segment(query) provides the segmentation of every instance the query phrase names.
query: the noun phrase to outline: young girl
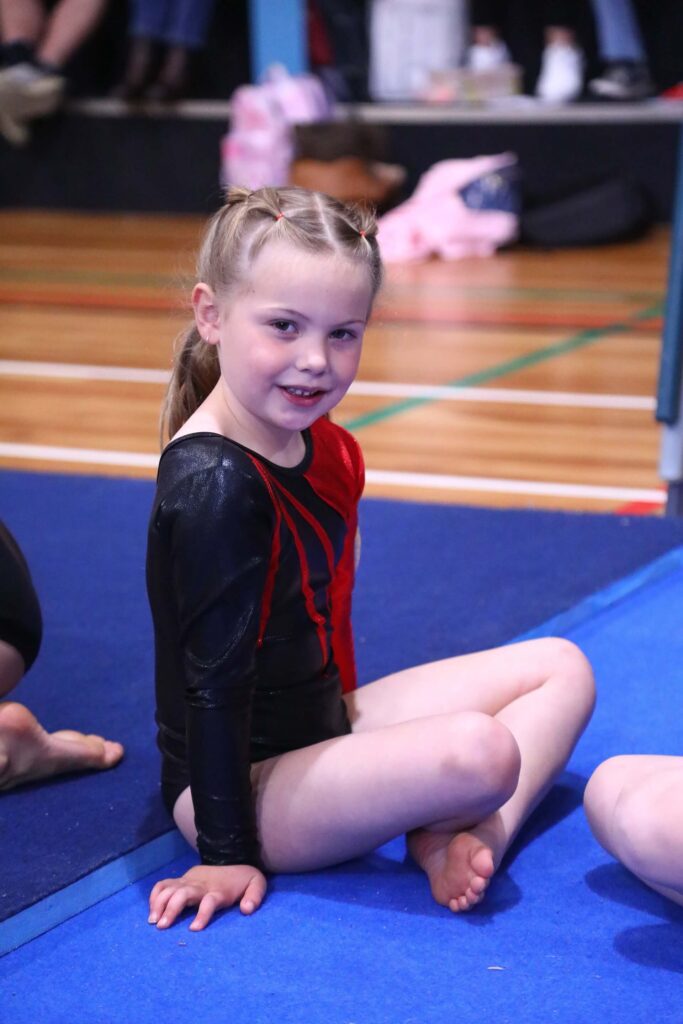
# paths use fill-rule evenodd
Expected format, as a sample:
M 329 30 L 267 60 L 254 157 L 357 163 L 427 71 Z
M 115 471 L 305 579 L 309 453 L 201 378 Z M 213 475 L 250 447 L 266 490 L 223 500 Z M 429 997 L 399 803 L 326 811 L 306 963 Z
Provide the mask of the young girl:
M 586 789 L 584 801 L 588 819 L 594 834 L 601 845 L 649 886 L 679 904 L 683 905 L 683 757 L 644 755 L 616 756 L 602 763 L 593 774 Z
M 166 424 L 172 439 L 161 457 L 148 546 L 148 591 L 155 625 L 158 741 L 163 756 L 162 793 L 182 833 L 198 850 L 203 863 L 151 890 L 149 922 L 168 927 L 187 906 L 199 905 L 191 928 L 203 929 L 217 909 L 238 903 L 243 914 L 258 909 L 266 893 L 266 872 L 302 872 L 362 855 L 403 832 L 437 902 L 455 912 L 476 905 L 518 830 L 565 764 L 591 713 L 595 697 L 591 669 L 582 654 L 564 639 L 541 640 L 420 666 L 355 689 L 350 611 L 358 501 L 363 487 L 363 461 L 357 442 L 326 416 L 343 397 L 356 375 L 365 330 L 382 274 L 372 215 L 315 192 L 287 189 L 230 190 L 226 204 L 211 221 L 199 258 L 199 282 L 192 293 L 195 321 L 180 350 L 166 404 Z

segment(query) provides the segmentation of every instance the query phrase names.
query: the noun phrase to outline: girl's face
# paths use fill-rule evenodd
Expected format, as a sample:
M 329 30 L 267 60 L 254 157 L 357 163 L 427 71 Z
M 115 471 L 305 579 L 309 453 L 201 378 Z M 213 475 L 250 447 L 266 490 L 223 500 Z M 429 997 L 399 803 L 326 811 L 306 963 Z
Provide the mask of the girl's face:
M 248 278 L 222 302 L 213 297 L 213 322 L 208 330 L 199 321 L 202 302 L 214 295 L 206 285 L 197 285 L 194 298 L 201 333 L 218 346 L 222 387 L 234 438 L 265 455 L 280 451 L 297 434 L 339 403 L 356 375 L 373 292 L 367 267 L 340 256 L 328 254 L 316 256 L 285 242 L 276 242 L 265 246 L 251 265 Z

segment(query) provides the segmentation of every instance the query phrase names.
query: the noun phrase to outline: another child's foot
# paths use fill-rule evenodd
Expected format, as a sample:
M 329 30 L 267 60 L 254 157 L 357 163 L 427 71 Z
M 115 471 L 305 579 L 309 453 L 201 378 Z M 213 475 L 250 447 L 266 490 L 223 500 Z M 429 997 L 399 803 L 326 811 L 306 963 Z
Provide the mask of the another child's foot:
M 32 713 L 21 704 L 9 702 L 0 705 L 0 791 L 10 789 L 18 785 L 67 772 L 95 769 L 104 770 L 112 767 L 120 761 L 123 755 L 123 748 L 120 743 L 107 740 L 97 735 L 88 735 L 72 730 L 62 730 L 49 734 L 40 724 Z
M 494 856 L 491 847 L 472 832 L 462 832 L 455 835 L 418 830 L 409 836 L 408 844 L 411 854 L 428 876 L 432 893 L 436 902 L 454 912 L 466 911 L 481 901 L 495 869 Z

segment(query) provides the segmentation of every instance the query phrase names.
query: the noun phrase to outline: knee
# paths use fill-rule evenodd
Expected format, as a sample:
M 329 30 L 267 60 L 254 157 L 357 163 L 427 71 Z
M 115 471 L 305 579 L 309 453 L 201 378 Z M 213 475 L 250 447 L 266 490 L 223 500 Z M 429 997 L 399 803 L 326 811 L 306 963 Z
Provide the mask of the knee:
M 600 765 L 589 780 L 584 797 L 586 815 L 592 830 L 601 845 L 639 877 L 647 877 L 651 870 L 652 862 L 672 843 L 666 834 L 671 815 L 663 811 L 672 804 L 666 792 L 667 781 L 660 774 L 634 775 L 632 763 L 633 759 L 625 755 L 611 758 Z
M 560 637 L 551 637 L 543 641 L 547 649 L 546 654 L 549 665 L 549 678 L 563 681 L 566 689 L 571 695 L 574 705 L 587 720 L 591 715 L 595 705 L 596 693 L 593 669 L 588 659 L 581 649 L 571 641 Z
M 493 806 L 499 806 L 507 800 L 515 790 L 519 776 L 521 760 L 519 748 L 510 730 L 494 718 L 480 712 L 465 712 L 447 717 L 446 727 L 450 731 L 444 757 L 444 770 L 452 772 L 460 781 L 464 781 L 471 794 L 482 800 L 490 799 Z
M 680 841 L 677 850 L 672 849 L 671 837 L 669 833 L 670 815 L 663 810 L 668 803 L 663 803 L 660 782 L 657 776 L 635 781 L 632 785 L 623 788 L 617 798 L 613 815 L 613 829 L 615 853 L 625 866 L 642 879 L 652 875 L 654 862 L 659 862 L 667 850 L 673 860 L 681 857 Z
M 603 838 L 610 828 L 619 796 L 623 787 L 623 756 L 617 756 L 609 759 L 600 764 L 590 778 L 584 793 L 584 809 L 589 823 L 597 838 L 605 845 Z

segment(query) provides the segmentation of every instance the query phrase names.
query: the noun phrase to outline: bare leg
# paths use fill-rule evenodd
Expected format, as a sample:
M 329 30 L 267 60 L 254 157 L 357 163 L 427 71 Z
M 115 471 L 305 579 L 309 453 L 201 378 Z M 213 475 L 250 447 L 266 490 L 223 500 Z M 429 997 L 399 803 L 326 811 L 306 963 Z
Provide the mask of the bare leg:
M 590 780 L 585 793 L 585 810 L 594 835 L 604 848 L 649 886 L 679 904 L 683 905 L 683 758 L 648 755 L 612 757 L 597 768 Z
M 545 41 L 546 45 L 551 45 L 555 44 L 568 46 L 572 47 L 576 45 L 576 35 L 573 29 L 562 26 L 546 26 L 544 33 Z
M 543 640 L 421 666 L 365 686 L 347 698 L 354 734 L 287 754 L 255 766 L 253 777 L 262 850 L 266 866 L 275 871 L 297 871 L 317 868 L 356 856 L 403 832 L 408 832 L 411 851 L 428 875 L 435 899 L 457 911 L 476 902 L 522 823 L 563 767 L 592 710 L 594 695 L 591 669 L 576 647 L 562 640 Z M 174 807 L 177 825 L 192 844 L 196 840 L 190 792 L 186 789 Z
M 15 0 L 0 0 L 0 36 L 3 42 L 8 43 L 21 41 L 30 44 L 37 43 L 42 33 L 45 17 L 45 12 L 42 4 L 37 0 L 24 0 L 18 4 Z
M 107 0 L 62 0 L 53 11 L 47 23 L 44 35 L 37 52 L 37 56 L 40 61 L 53 66 L 62 67 L 88 37 L 97 25 L 107 5 Z
M 496 27 L 487 25 L 472 26 L 472 36 L 473 42 L 477 45 L 488 46 L 492 46 L 500 42 L 500 32 Z
M 579 650 L 565 640 L 551 639 L 526 643 L 430 665 L 380 681 L 374 694 L 372 686 L 358 691 L 358 700 L 380 698 L 381 705 L 392 699 L 400 714 L 419 713 L 413 701 L 432 708 L 475 696 L 477 708 L 495 716 L 514 736 L 521 754 L 520 780 L 511 798 L 493 814 L 477 821 L 465 832 L 453 828 L 453 822 L 443 822 L 409 835 L 409 850 L 429 876 L 435 898 L 442 904 L 447 892 L 459 894 L 447 901 L 452 910 L 464 910 L 480 899 L 489 880 L 526 819 L 547 792 L 555 777 L 563 768 L 590 717 L 594 703 L 594 686 L 590 666 Z M 392 687 L 391 697 L 386 691 L 387 685 Z
M 20 784 L 71 771 L 110 768 L 120 761 L 124 751 L 121 744 L 106 740 L 101 737 L 68 730 L 47 733 L 29 710 L 22 705 L 14 702 L 0 703 L 0 791 L 8 790 Z M 4 695 L 18 683 L 24 673 L 24 663 L 17 649 L 0 640 L 0 696 Z

